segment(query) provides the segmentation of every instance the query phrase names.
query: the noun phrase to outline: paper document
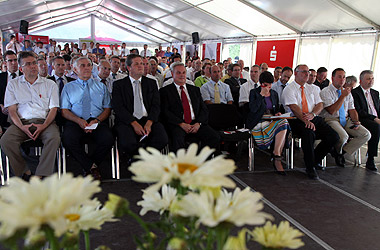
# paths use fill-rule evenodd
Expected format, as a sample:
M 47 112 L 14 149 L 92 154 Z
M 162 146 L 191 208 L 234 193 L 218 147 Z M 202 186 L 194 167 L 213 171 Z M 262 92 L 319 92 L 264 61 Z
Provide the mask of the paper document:
M 279 116 L 264 115 L 263 118 L 264 119 L 274 119 L 287 118 L 292 117 L 291 112 L 287 112 L 289 113 L 285 113 Z
M 98 124 L 99 123 L 95 123 L 90 126 L 85 127 L 85 129 L 93 130 L 97 128 Z

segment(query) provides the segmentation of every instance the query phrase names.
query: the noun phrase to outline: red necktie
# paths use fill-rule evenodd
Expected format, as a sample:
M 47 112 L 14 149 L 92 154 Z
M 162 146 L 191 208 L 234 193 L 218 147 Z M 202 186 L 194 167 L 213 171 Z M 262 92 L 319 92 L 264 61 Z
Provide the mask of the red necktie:
M 184 87 L 182 86 L 180 86 L 181 92 L 181 99 L 184 112 L 184 119 L 185 123 L 186 123 L 190 124 L 192 120 L 191 115 L 190 107 L 188 99 L 186 93 L 184 91 Z

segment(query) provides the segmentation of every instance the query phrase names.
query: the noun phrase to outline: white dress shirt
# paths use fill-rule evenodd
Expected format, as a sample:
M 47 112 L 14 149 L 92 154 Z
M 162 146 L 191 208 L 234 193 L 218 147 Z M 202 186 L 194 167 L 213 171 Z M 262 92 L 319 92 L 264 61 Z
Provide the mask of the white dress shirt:
M 194 111 L 193 111 L 191 99 L 188 93 L 187 88 L 185 83 L 183 86 L 184 87 L 184 91 L 186 95 L 189 102 L 190 109 L 191 115 L 191 119 L 194 120 L 195 118 Z M 174 83 L 175 87 L 176 85 L 177 91 L 178 93 L 181 100 L 182 100 L 181 95 L 181 88 L 180 88 L 181 86 Z
M 289 109 L 288 105 L 295 104 L 299 106 L 302 110 L 302 107 L 301 86 L 297 83 L 294 81 L 288 85 L 283 91 L 282 96 L 282 103 L 284 103 L 285 107 L 286 112 L 291 112 L 290 107 Z M 305 83 L 304 86 L 304 90 L 306 98 L 308 105 L 308 111 L 311 112 L 316 105 L 322 102 L 322 100 L 320 97 L 320 91 L 318 87 L 317 86 L 313 87 L 312 85 Z
M 6 91 L 4 101 L 4 106 L 7 107 L 17 104 L 17 113 L 21 119 L 28 119 L 37 118 L 46 119 L 48 113 L 50 109 L 55 107 L 59 107 L 59 92 L 57 84 L 54 81 L 38 76 L 37 80 L 32 84 L 31 84 L 25 80 L 25 76 L 21 76 L 11 80 L 6 87 Z
M 249 98 L 250 92 L 251 90 L 260 86 L 259 82 L 255 83 L 252 79 L 248 79 L 250 80 L 248 81 L 242 85 L 241 86 L 239 92 L 239 103 L 244 103 L 249 102 Z
M 339 97 L 338 96 L 337 88 L 335 88 L 333 84 L 330 84 L 329 86 L 322 89 L 320 93 L 320 96 L 323 102 L 323 104 L 324 108 L 328 107 L 332 105 L 337 101 Z M 348 110 L 355 109 L 354 105 L 354 101 L 352 95 L 350 94 L 346 96 L 343 103 L 345 111 L 345 117 L 348 117 Z M 331 114 L 325 109 L 323 109 L 320 115 L 321 116 L 325 118 L 339 118 L 339 110 L 333 114 Z
M 37 55 L 41 52 L 44 52 L 46 55 L 47 51 L 46 48 L 43 47 L 43 48 L 36 47 L 35 46 L 34 51 Z
M 142 93 L 141 83 L 142 77 L 141 77 L 137 80 L 139 81 L 140 89 L 139 93 L 140 97 L 140 98 L 142 102 L 143 117 L 149 116 L 148 115 L 148 114 L 146 110 L 145 106 L 143 102 L 143 98 Z M 137 79 L 135 79 L 130 76 L 129 77 L 132 85 L 133 91 L 133 95 L 135 92 L 135 85 L 134 81 Z M 135 111 L 135 110 L 134 111 L 134 117 Z M 135 109 L 135 106 L 134 108 Z

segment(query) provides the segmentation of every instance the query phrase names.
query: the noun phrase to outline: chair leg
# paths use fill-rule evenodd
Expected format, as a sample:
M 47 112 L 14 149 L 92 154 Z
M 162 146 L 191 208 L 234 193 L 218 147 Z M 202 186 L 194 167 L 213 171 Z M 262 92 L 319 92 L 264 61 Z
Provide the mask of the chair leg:
M 322 166 L 325 167 L 326 167 L 327 163 L 327 157 L 325 156 L 322 160 Z
M 3 166 L 2 156 L 2 152 L 0 148 L 0 170 L 1 174 L 0 172 L 1 176 L 1 185 L 4 185 L 5 183 L 5 174 Z
M 111 151 L 111 166 L 112 174 L 112 178 L 115 179 L 115 146 L 112 146 Z
M 119 151 L 117 145 L 117 140 L 115 144 L 116 156 L 116 179 L 118 179 L 119 181 L 120 177 L 120 164 Z
M 57 150 L 57 160 L 58 176 L 59 180 L 61 177 L 61 172 L 62 168 L 61 163 L 61 152 L 59 147 Z
M 359 148 L 357 152 L 357 160 L 358 166 L 360 166 L 362 162 L 361 161 L 361 149 Z
M 289 170 L 291 168 L 290 157 L 290 148 L 286 148 L 285 152 L 286 156 L 286 165 Z
M 249 154 L 249 158 L 248 169 L 250 171 L 254 171 L 254 142 L 252 136 L 248 139 Z
M 6 184 L 9 185 L 10 174 L 9 170 L 10 166 L 8 157 L 6 155 L 6 173 L 7 171 L 6 176 Z
M 62 144 L 62 174 L 66 174 L 66 154 L 65 149 Z
M 293 137 L 291 140 L 290 160 L 290 169 L 293 169 L 294 167 L 294 145 L 295 141 Z

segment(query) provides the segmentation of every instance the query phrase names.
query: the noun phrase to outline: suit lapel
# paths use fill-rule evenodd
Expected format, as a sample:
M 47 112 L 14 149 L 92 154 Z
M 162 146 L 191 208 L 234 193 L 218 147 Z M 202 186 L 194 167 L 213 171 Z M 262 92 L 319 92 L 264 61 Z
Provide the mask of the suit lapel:
M 171 92 L 169 96 L 170 98 L 170 96 L 174 96 L 174 97 L 180 106 L 182 107 L 182 102 L 177 91 L 177 89 L 174 82 L 170 85 L 169 84 L 170 88 L 170 92 Z
M 379 113 L 379 101 L 378 97 L 375 93 L 374 90 L 370 89 L 371 96 L 375 107 L 377 113 Z
M 144 84 L 145 82 L 144 76 L 142 76 L 141 84 L 141 88 L 142 92 L 143 103 L 146 109 L 147 107 L 146 103 L 148 103 L 146 99 L 148 94 L 148 90 L 146 85 Z

